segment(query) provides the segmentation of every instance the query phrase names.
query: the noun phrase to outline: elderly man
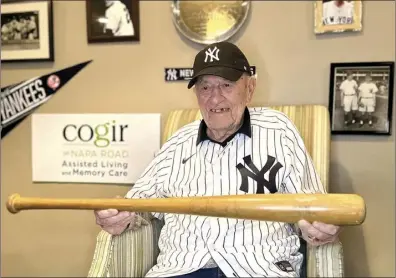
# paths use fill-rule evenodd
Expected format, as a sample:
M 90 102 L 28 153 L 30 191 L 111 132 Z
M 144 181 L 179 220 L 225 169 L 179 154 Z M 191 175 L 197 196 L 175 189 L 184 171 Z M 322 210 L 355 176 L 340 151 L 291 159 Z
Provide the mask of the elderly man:
M 255 78 L 251 75 L 249 62 L 238 47 L 228 42 L 221 42 L 207 46 L 196 55 L 194 63 L 194 76 L 187 86 L 194 90 L 203 117 L 203 121 L 196 121 L 181 128 L 166 142 L 130 191 L 126 194 L 126 198 L 158 198 L 225 195 L 301 193 L 326 193 L 302 140 L 293 123 L 282 113 L 269 109 L 253 109 L 247 107 L 253 96 L 256 86 Z M 147 277 L 294 277 L 299 276 L 303 257 L 299 251 L 301 235 L 309 244 L 317 245 L 335 241 L 339 232 L 339 227 L 323 223 L 309 223 L 303 219 L 297 223 L 284 223 L 186 215 L 153 213 L 153 217 L 165 220 L 159 240 L 160 253 L 155 266 L 147 273 Z M 112 234 L 118 235 L 128 229 L 136 229 L 142 220 L 137 214 L 112 210 L 95 211 L 98 226 Z

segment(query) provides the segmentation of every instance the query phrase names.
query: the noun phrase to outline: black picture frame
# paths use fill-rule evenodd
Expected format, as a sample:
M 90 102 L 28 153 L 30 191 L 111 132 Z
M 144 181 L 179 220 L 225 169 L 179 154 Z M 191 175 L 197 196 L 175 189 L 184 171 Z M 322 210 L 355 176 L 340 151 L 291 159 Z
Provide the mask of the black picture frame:
M 373 62 L 355 62 L 331 63 L 330 68 L 329 107 L 331 134 L 366 135 L 391 135 L 393 106 L 394 74 L 394 61 L 375 61 Z M 366 80 L 367 73 L 372 80 L 368 84 L 363 82 Z M 347 78 L 349 75 L 351 80 L 344 82 Z M 344 92 L 343 97 L 341 92 Z
M 55 60 L 54 55 L 54 37 L 53 14 L 53 0 L 3 0 L 1 6 L 1 25 L 2 35 L 1 40 L 2 44 L 1 55 L 1 63 L 7 63 L 36 62 L 52 62 Z
M 113 1 L 105 0 L 86 0 L 86 21 L 87 39 L 88 43 L 100 43 L 123 42 L 140 42 L 140 13 L 139 0 L 117 0 Z M 115 30 L 104 28 L 107 26 L 111 27 L 112 23 L 119 20 L 123 23 L 124 29 Z M 110 20 L 105 16 L 106 12 L 113 15 L 114 20 Z M 111 6 L 107 6 L 111 2 Z M 106 25 L 105 21 L 109 22 Z M 108 31 L 105 33 L 105 29 Z

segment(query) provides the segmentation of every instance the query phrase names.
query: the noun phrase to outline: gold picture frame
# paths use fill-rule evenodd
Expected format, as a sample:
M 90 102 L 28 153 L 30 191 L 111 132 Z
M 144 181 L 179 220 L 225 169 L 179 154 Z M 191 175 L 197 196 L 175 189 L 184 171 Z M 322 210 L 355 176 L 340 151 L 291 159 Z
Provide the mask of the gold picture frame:
M 315 19 L 315 24 L 314 28 L 315 34 L 331 33 L 346 32 L 358 32 L 362 30 L 362 15 L 363 5 L 362 1 L 333 1 L 314 1 Z

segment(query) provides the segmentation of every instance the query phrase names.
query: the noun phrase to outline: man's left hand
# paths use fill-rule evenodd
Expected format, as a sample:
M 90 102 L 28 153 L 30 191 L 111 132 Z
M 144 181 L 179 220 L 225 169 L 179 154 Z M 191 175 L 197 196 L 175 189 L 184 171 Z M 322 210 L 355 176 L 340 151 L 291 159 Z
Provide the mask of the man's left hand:
M 338 239 L 338 236 L 341 230 L 341 227 L 330 224 L 326 224 L 321 222 L 313 222 L 312 224 L 305 220 L 301 220 L 297 223 L 302 233 L 302 237 L 310 244 L 314 246 L 318 246 L 324 244 L 334 242 Z

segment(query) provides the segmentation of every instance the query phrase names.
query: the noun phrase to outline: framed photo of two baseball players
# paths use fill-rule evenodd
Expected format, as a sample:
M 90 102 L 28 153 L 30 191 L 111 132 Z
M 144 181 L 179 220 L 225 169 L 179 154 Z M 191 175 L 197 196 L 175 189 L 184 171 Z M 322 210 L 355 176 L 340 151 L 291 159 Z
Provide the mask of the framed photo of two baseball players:
M 391 135 L 393 102 L 394 78 L 394 61 L 381 61 L 379 62 L 334 63 L 330 65 L 330 77 L 329 108 L 332 134 L 380 135 Z
M 88 43 L 113 42 L 140 41 L 140 23 L 139 0 L 86 0 L 87 37 Z

